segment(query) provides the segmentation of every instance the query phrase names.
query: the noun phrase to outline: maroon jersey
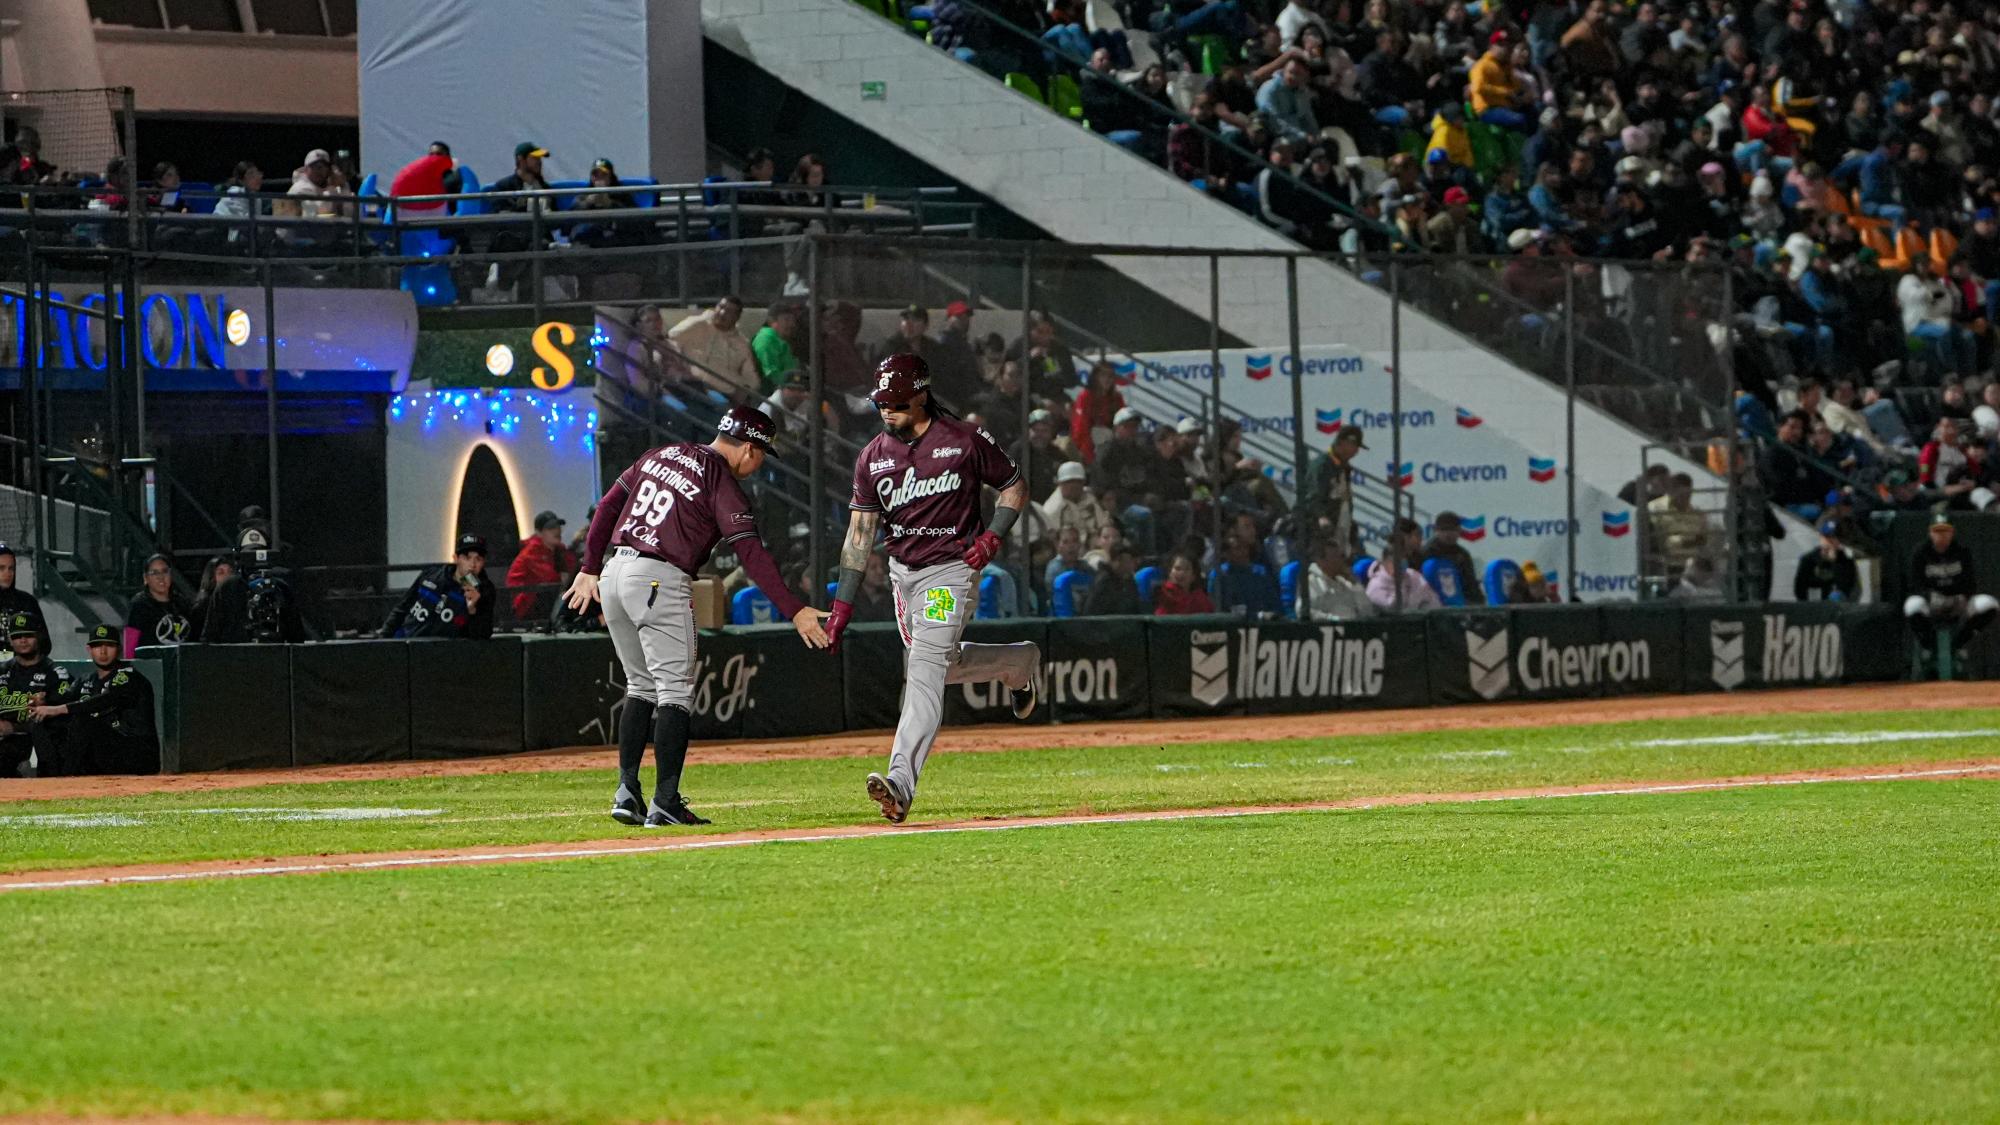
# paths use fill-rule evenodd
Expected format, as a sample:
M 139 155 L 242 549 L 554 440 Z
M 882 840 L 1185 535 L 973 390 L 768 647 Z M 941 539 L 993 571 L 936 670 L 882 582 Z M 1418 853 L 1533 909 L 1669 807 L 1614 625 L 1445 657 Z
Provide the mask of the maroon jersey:
M 873 439 L 857 458 L 851 509 L 883 512 L 882 525 L 891 557 L 914 570 L 962 558 L 969 541 L 980 533 L 981 487 L 1005 488 L 1019 479 L 1019 470 L 985 430 L 953 418 L 937 417 L 913 444 L 884 432 Z
M 599 514 L 615 517 L 615 530 L 600 544 L 597 518 L 593 518 L 593 533 L 587 541 L 583 572 L 601 574 L 605 547 L 630 547 L 642 554 L 668 562 L 692 575 L 708 560 L 717 543 L 732 543 L 757 533 L 747 497 L 721 454 L 705 444 L 675 443 L 650 450 L 621 475 L 599 503 Z

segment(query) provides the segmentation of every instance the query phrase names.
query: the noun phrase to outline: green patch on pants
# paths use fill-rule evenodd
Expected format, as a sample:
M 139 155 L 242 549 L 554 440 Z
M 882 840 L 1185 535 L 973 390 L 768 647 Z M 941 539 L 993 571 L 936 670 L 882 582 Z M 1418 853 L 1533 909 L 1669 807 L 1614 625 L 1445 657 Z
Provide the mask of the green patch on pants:
M 932 588 L 923 592 L 924 602 L 923 615 L 925 619 L 936 622 L 948 623 L 956 607 L 955 595 L 949 588 Z

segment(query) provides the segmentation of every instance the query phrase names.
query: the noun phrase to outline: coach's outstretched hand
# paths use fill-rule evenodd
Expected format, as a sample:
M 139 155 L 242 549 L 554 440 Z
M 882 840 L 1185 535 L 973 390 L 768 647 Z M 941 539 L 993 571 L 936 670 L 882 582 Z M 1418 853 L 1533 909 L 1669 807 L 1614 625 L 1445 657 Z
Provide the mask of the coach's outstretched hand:
M 584 612 L 592 602 L 599 600 L 599 576 L 578 572 L 564 598 L 565 602 L 573 611 Z
M 822 627 L 821 621 L 831 614 L 808 606 L 801 609 L 792 619 L 795 628 L 809 649 L 826 649 L 832 646 L 833 640 Z

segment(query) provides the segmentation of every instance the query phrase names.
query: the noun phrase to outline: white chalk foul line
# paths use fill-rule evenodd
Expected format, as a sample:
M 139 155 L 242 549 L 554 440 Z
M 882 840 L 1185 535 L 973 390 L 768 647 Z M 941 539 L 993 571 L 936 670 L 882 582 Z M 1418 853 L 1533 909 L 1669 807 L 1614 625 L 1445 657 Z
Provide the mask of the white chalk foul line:
M 1360 811 L 1425 804 L 1461 804 L 1663 794 L 1819 784 L 1896 781 L 2000 773 L 2000 763 L 1972 766 L 1845 776 L 1711 780 L 1537 794 L 1442 796 L 1427 802 L 1389 796 L 1330 806 L 1304 806 L 1245 809 L 1149 811 L 1057 817 L 1001 824 L 968 824 L 836 830 L 804 835 L 743 838 L 680 838 L 650 843 L 557 851 L 493 852 L 303 863 L 146 874 L 115 875 L 0 884 L 0 892 L 192 881 L 223 878 L 486 864 L 525 861 L 535 862 L 741 847 L 1065 827 L 1244 818 L 1324 812 Z

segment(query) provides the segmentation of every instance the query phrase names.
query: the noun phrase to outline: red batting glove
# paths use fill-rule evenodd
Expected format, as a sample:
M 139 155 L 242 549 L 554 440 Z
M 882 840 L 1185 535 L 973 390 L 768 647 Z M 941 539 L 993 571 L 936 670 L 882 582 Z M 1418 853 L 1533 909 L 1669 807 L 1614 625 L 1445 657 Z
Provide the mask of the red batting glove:
M 843 630 L 849 623 L 853 614 L 852 603 L 836 599 L 832 603 L 829 615 L 824 624 L 824 629 L 829 639 L 828 651 L 837 651 Z
M 975 572 L 979 572 L 995 557 L 1002 551 L 1003 543 L 999 536 L 989 530 L 981 533 L 973 542 L 963 557 L 965 564 Z

